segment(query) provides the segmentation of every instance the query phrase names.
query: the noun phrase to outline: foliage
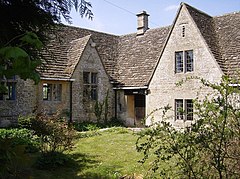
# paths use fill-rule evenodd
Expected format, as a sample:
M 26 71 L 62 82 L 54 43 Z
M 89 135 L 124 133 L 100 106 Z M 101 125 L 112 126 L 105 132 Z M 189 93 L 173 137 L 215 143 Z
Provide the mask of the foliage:
M 225 76 L 224 76 L 220 84 L 213 84 L 202 79 L 203 84 L 213 89 L 213 94 L 202 99 L 196 99 L 195 104 L 195 111 L 198 120 L 195 123 L 184 129 L 178 130 L 173 127 L 164 119 L 150 128 L 143 132 L 141 134 L 137 141 L 137 150 L 144 153 L 144 158 L 140 161 L 144 163 L 148 160 L 149 156 L 154 156 L 155 158 L 150 168 L 155 172 L 159 172 L 162 177 L 179 178 L 240 178 L 240 155 L 239 157 L 240 149 L 240 127 L 239 96 L 240 92 L 239 88 L 233 86 L 230 84 L 240 84 Z M 160 167 L 161 163 L 166 163 L 170 167 Z
M 46 48 L 45 44 L 47 43 L 49 33 L 55 26 L 57 24 L 61 22 L 61 16 L 70 23 L 71 18 L 69 15 L 72 8 L 73 8 L 80 13 L 81 17 L 86 16 L 92 19 L 93 15 L 90 9 L 91 7 L 91 3 L 84 0 L 35 0 L 1 0 L 0 3 L 0 52 L 0 80 L 7 78 L 11 78 L 16 75 L 25 80 L 28 79 L 32 79 L 37 83 L 40 79 L 39 75 L 35 69 L 41 64 L 43 57 L 39 52 L 43 47 Z M 7 89 L 0 83 L 0 93 L 4 93 Z
M 104 123 L 106 124 L 108 121 L 108 116 L 109 110 L 108 112 L 109 108 L 109 102 L 108 104 L 109 96 L 109 91 L 108 89 L 106 96 L 104 100 Z
M 35 33 L 29 32 L 27 32 L 20 36 L 19 37 L 19 43 L 14 46 L 11 46 L 10 44 L 0 48 L 0 79 L 4 79 L 5 78 L 10 79 L 14 76 L 17 75 L 21 78 L 25 80 L 27 79 L 31 79 L 35 81 L 37 83 L 40 79 L 39 75 L 36 71 L 37 65 L 38 67 L 41 63 L 40 59 L 38 57 L 32 58 L 30 54 L 29 53 L 29 49 L 30 47 L 31 51 L 36 51 L 41 49 L 43 45 L 41 41 L 40 41 Z M 4 92 L 5 88 L 0 92 Z
M 94 109 L 95 116 L 97 117 L 97 122 L 99 123 L 102 118 L 102 114 L 103 110 L 104 102 L 102 102 L 96 101 Z
M 20 145 L 33 146 L 37 147 L 38 145 L 38 137 L 34 135 L 34 132 L 30 130 L 26 129 L 22 129 L 15 128 L 11 129 L 0 129 L 0 139 L 12 139 L 12 144 L 15 145 Z
M 43 153 L 50 152 L 63 152 L 69 150 L 73 147 L 73 142 L 75 134 L 75 132 L 72 126 L 65 121 L 67 120 L 62 119 L 57 115 L 48 116 L 43 114 L 39 114 L 41 115 L 36 116 L 36 118 L 31 118 L 31 128 L 39 138 L 41 146 L 40 148 Z
M 31 148 L 35 148 L 38 146 L 37 139 L 33 134 L 33 132 L 29 130 L 25 129 L 0 129 L 0 178 L 7 178 L 11 177 L 15 178 L 20 177 L 20 173 L 22 169 L 23 170 L 25 165 L 28 158 L 26 152 L 29 152 L 30 146 Z
M 106 95 L 103 101 L 104 102 L 96 101 L 95 106 L 95 111 L 94 109 L 95 116 L 97 117 L 97 121 L 99 124 L 102 119 L 102 114 L 103 116 L 103 120 L 106 125 L 108 121 L 109 106 L 108 102 L 109 94 L 109 90 L 108 90 Z
M 94 131 L 100 129 L 114 127 L 120 126 L 118 127 L 124 126 L 120 121 L 114 118 L 113 118 L 106 123 L 96 123 L 87 121 L 83 122 L 75 122 L 73 123 L 74 129 L 81 132 L 84 131 Z
M 72 125 L 66 122 L 66 120 L 58 115 L 46 116 L 48 115 L 40 114 L 35 117 L 34 116 L 26 117 L 19 117 L 19 126 L 27 128 L 33 130 L 35 135 L 37 135 L 39 139 L 41 155 L 37 160 L 37 167 L 43 169 L 50 169 L 55 167 L 64 165 L 68 161 L 68 157 L 63 153 L 71 150 L 74 144 L 74 140 L 76 135 Z

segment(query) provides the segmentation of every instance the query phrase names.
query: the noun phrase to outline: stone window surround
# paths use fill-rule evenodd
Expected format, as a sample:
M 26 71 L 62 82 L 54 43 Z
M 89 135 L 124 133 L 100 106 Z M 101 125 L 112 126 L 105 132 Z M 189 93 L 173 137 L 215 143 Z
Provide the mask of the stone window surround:
M 95 101 L 97 100 L 98 96 L 98 89 L 97 91 L 98 85 L 98 73 L 96 71 L 86 70 L 87 71 L 83 71 L 83 86 L 84 86 L 83 90 L 84 98 L 88 100 Z
M 182 120 L 187 121 L 185 120 L 192 121 L 193 119 L 193 100 L 191 99 L 175 99 L 175 120 Z
M 6 79 L 4 76 L 4 78 L 0 80 L 1 84 L 4 84 L 2 85 L 6 86 L 7 90 L 7 92 L 3 94 L 2 92 L 0 95 L 0 99 L 1 101 L 8 100 L 16 100 L 16 82 L 17 84 L 16 76 L 14 76 L 11 78 Z
M 180 73 L 184 73 L 191 72 L 194 70 L 194 63 L 193 50 L 185 50 L 183 51 L 176 51 L 175 54 L 175 72 L 176 74 Z
M 62 84 L 60 83 L 43 83 L 42 89 L 43 101 L 61 101 L 62 93 Z

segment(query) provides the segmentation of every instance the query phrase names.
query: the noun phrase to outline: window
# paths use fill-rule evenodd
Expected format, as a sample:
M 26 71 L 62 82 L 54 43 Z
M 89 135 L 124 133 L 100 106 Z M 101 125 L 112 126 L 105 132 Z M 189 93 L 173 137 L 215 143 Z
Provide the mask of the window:
M 178 120 L 193 120 L 193 100 L 191 99 L 184 100 L 182 99 L 176 99 L 175 102 L 175 119 Z
M 52 101 L 61 101 L 62 89 L 62 84 L 54 84 L 44 83 L 43 86 L 43 100 Z
M 185 106 L 186 112 L 186 120 L 193 120 L 193 100 L 189 99 L 184 101 L 186 102 L 185 103 L 186 107 Z
M 184 111 L 183 106 L 183 100 L 179 99 L 178 99 L 176 100 L 175 101 L 175 107 L 176 115 L 175 116 L 176 120 L 182 120 L 183 118 L 183 109 Z
M 180 73 L 183 72 L 183 52 L 176 52 L 175 55 L 175 69 L 176 73 Z
M 97 73 L 89 72 L 83 72 L 83 84 L 84 82 L 83 94 L 85 99 L 96 100 L 97 100 Z
M 182 26 L 182 37 L 185 37 L 185 26 Z
M 0 92 L 0 100 L 16 100 L 16 79 L 14 75 L 12 78 L 5 79 L 5 78 L 0 80 L 1 82 L 1 86 L 4 88 L 0 90 L 3 92 Z
M 193 51 L 191 50 L 187 51 L 185 51 L 185 64 L 186 62 L 185 67 L 185 71 L 188 72 L 192 72 L 193 70 Z
M 16 98 L 16 83 L 14 82 L 8 82 L 6 83 L 7 87 L 7 98 L 5 99 L 10 100 L 15 100 Z
M 187 51 L 183 51 L 175 52 L 175 73 L 190 72 L 194 71 L 193 70 L 193 50 L 189 50 Z

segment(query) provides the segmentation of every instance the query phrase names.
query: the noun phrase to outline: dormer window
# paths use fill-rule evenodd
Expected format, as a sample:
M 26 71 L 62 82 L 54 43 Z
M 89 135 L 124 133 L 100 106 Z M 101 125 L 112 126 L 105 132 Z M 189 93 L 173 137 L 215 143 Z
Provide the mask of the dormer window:
M 175 73 L 192 72 L 194 70 L 193 65 L 193 50 L 190 50 L 186 51 L 181 51 L 175 52 Z

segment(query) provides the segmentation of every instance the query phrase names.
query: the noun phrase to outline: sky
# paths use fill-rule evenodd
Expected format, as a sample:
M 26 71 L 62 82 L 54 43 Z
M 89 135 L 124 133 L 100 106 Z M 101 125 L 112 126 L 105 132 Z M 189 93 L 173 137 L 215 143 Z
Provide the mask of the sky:
M 173 22 L 181 2 L 184 2 L 212 16 L 217 16 L 222 15 L 227 13 L 236 12 L 240 11 L 240 0 L 184 0 L 186 1 L 178 0 L 86 0 L 92 3 L 92 11 L 94 15 L 93 20 L 91 20 L 85 17 L 81 18 L 78 12 L 72 11 L 70 16 L 72 17 L 72 24 L 68 24 L 63 19 L 63 23 L 69 25 L 84 28 L 116 35 L 121 35 L 133 33 L 137 32 L 137 19 L 136 14 L 144 10 L 149 14 L 149 28 L 156 28 L 171 25 Z

